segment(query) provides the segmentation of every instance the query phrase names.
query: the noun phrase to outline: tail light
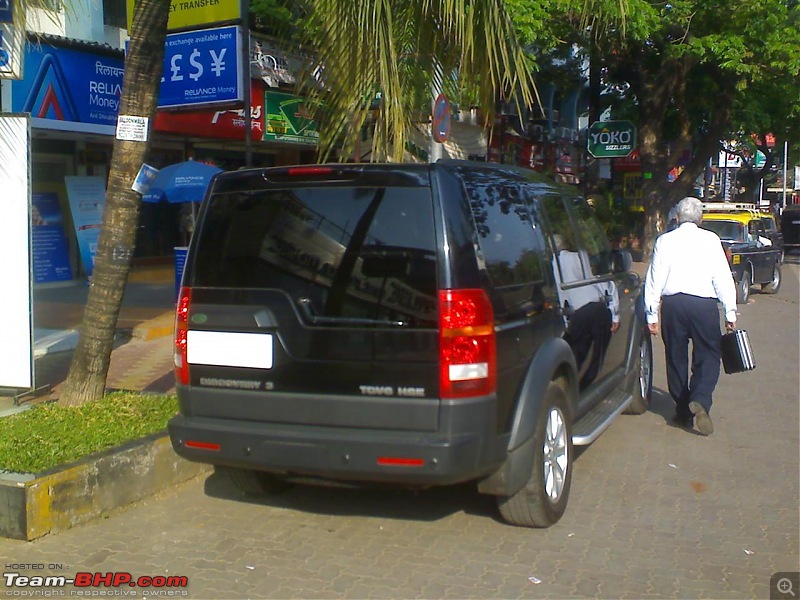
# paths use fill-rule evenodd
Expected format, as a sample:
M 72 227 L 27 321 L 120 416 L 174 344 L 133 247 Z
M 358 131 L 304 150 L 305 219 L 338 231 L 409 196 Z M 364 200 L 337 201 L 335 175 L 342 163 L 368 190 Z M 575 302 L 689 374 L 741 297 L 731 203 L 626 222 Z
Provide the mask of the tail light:
M 177 384 L 188 385 L 189 381 L 189 367 L 187 359 L 188 316 L 191 297 L 191 289 L 187 287 L 181 287 L 179 294 L 176 311 L 174 338 L 174 369 Z
M 732 252 L 730 246 L 725 246 L 724 249 L 725 255 L 729 265 L 732 263 Z
M 496 383 L 496 348 L 493 311 L 486 292 L 480 289 L 467 289 L 465 290 L 443 290 L 439 292 L 439 311 L 440 347 L 439 351 L 440 373 L 440 397 L 445 398 L 457 398 L 489 394 L 495 391 Z

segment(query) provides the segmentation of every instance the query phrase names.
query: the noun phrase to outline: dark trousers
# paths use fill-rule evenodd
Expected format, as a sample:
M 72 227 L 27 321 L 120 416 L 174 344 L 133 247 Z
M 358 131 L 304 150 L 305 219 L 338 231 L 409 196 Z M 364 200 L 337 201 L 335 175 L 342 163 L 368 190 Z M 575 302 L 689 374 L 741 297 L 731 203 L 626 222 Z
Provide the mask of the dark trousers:
M 666 368 L 669 392 L 676 404 L 676 411 L 679 416 L 686 417 L 692 415 L 687 405 L 694 400 L 702 405 L 706 411 L 710 413 L 713 392 L 718 381 L 720 372 L 720 348 L 721 340 L 719 311 L 716 299 L 698 297 L 685 294 L 677 294 L 663 297 L 661 307 L 661 328 L 666 354 Z M 689 339 L 692 343 L 691 380 L 688 371 L 689 362 L 688 351 Z
M 570 346 L 575 357 L 577 366 L 580 371 L 591 352 L 591 359 L 579 383 L 580 389 L 584 389 L 594 381 L 600 372 L 611 336 L 612 315 L 605 302 L 590 302 L 577 310 L 569 319 L 568 326 L 564 338 Z

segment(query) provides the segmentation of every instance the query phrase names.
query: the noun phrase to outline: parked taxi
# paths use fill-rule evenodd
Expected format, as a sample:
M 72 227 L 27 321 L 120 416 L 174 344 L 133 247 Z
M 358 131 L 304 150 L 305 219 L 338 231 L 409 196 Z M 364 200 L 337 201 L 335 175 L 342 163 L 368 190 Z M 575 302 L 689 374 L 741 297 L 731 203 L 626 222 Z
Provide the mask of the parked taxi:
M 773 294 L 778 292 L 782 280 L 780 266 L 782 251 L 770 238 L 764 223 L 764 218 L 753 204 L 724 202 L 703 204 L 704 215 L 701 226 L 718 234 L 726 253 L 737 290 L 737 303 L 746 304 L 749 298 L 751 286 L 759 285 L 762 293 Z

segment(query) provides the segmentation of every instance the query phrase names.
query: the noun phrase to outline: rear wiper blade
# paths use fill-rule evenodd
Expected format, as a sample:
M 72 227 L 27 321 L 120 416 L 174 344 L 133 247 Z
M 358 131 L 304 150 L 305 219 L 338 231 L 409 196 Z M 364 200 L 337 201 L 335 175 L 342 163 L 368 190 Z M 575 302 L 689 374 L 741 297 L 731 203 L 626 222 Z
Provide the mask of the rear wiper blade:
M 314 313 L 311 300 L 308 298 L 299 298 L 297 302 L 303 314 L 308 321 L 313 324 L 338 324 L 361 325 L 375 325 L 399 327 L 404 327 L 408 325 L 406 321 L 392 320 L 385 320 L 350 317 L 337 317 L 319 316 Z

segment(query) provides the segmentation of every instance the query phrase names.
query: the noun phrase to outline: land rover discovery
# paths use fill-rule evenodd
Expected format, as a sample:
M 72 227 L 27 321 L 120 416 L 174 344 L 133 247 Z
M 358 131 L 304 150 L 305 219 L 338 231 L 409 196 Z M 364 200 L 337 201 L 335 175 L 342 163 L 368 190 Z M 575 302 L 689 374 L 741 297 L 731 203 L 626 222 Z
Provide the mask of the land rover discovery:
M 294 482 L 386 483 L 419 487 L 475 481 L 479 492 L 495 496 L 503 519 L 515 525 L 545 527 L 554 524 L 565 512 L 572 476 L 573 444 L 590 444 L 622 411 L 641 413 L 647 409 L 651 388 L 652 352 L 639 299 L 641 284 L 626 251 L 612 250 L 592 210 L 571 187 L 559 185 L 531 171 L 486 163 L 443 161 L 432 164 L 332 164 L 243 170 L 216 175 L 206 195 L 189 249 L 177 307 L 174 362 L 180 413 L 168 423 L 174 451 L 187 459 L 216 465 L 247 493 L 270 493 Z

